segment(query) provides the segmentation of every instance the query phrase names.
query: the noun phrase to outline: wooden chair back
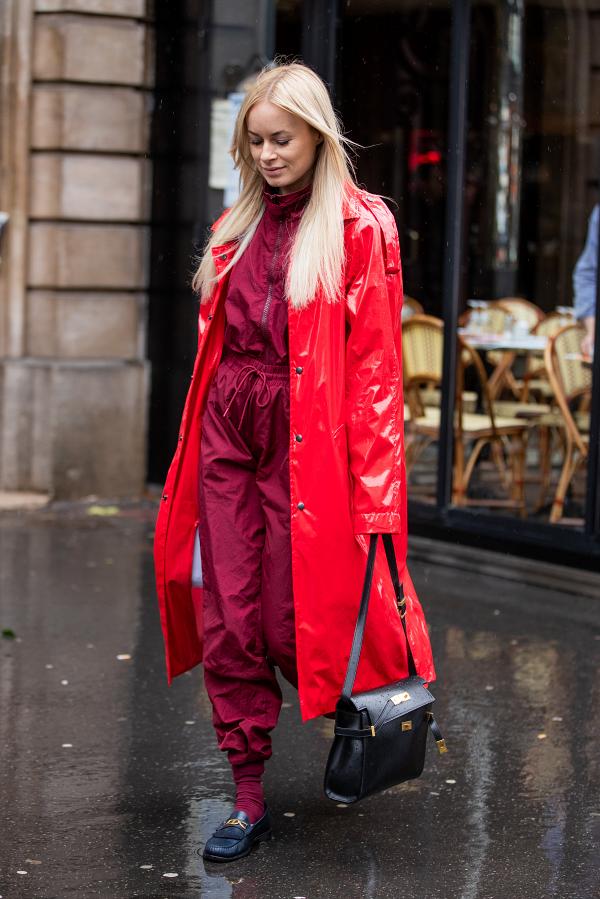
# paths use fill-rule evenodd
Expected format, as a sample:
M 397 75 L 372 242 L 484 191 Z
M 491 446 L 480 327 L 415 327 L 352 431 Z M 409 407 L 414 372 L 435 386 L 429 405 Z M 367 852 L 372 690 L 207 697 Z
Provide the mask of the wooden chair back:
M 414 315 L 402 324 L 402 346 L 404 387 L 411 414 L 416 417 L 423 414 L 422 404 L 419 397 L 419 392 L 422 387 L 436 387 L 441 386 L 443 358 L 443 321 L 435 317 L 426 315 Z
M 504 309 L 503 307 L 498 305 L 497 301 L 489 303 L 484 310 L 485 320 L 485 331 L 489 333 L 500 334 L 504 332 L 507 317 L 511 314 L 508 309 Z M 461 316 L 459 320 L 459 326 L 468 328 L 471 318 L 476 311 L 475 309 L 467 309 Z
M 484 413 L 489 417 L 491 430 L 496 434 L 496 426 L 493 399 L 488 377 L 483 362 L 479 353 L 459 336 L 459 349 L 458 358 L 456 406 L 458 412 L 457 419 L 458 427 L 462 426 L 463 408 L 464 374 L 466 369 L 471 367 L 475 370 L 481 391 L 481 396 Z
M 414 298 L 404 294 L 401 314 L 402 322 L 404 322 L 416 315 L 420 315 L 424 314 L 424 308 L 422 304 Z
M 537 336 L 552 337 L 565 326 L 565 320 L 564 316 L 556 312 L 551 312 L 537 324 L 533 329 L 532 333 Z M 540 350 L 539 352 L 532 352 L 527 356 L 524 377 L 526 383 L 534 379 L 546 378 L 546 372 L 544 360 L 544 352 Z
M 566 324 L 564 316 L 556 312 L 550 313 L 537 323 L 532 332 L 534 335 L 541 336 L 552 337 Z
M 536 305 L 527 299 L 518 297 L 503 297 L 494 302 L 499 306 L 510 314 L 517 320 L 526 322 L 530 332 L 542 321 L 546 318 L 545 313 Z

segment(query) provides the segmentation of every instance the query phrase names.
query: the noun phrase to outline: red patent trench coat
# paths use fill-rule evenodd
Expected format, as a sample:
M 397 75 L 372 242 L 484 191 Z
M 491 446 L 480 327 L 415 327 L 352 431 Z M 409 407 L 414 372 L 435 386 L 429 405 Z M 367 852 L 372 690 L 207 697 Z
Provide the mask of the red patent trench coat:
M 344 216 L 346 256 L 346 301 L 331 302 L 319 295 L 304 309 L 288 308 L 290 372 L 290 476 L 292 563 L 300 705 L 303 720 L 334 710 L 345 675 L 365 571 L 368 533 L 392 532 L 407 602 L 407 630 L 418 673 L 428 682 L 436 678 L 425 619 L 406 566 L 407 537 L 401 358 L 401 318 L 402 284 L 398 238 L 393 216 L 379 198 L 353 187 L 348 195 Z M 182 419 L 177 448 L 166 481 L 155 534 L 155 566 L 169 681 L 202 661 L 202 591 L 191 587 L 194 536 L 199 519 L 198 486 L 201 415 L 221 355 L 225 325 L 224 305 L 228 278 L 220 280 L 210 301 L 200 305 L 198 351 Z M 356 691 L 371 689 L 407 675 L 405 640 L 383 549 L 380 540 L 363 648 L 355 686 Z M 231 243 L 213 250 L 218 273 L 225 267 L 236 245 Z

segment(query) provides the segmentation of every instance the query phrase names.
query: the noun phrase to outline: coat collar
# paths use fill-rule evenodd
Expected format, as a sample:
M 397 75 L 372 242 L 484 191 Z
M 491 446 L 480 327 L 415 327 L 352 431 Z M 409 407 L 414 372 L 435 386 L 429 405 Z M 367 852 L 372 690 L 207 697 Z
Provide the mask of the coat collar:
M 356 220 L 360 217 L 360 208 L 358 199 L 359 193 L 359 189 L 352 183 L 350 183 L 347 188 L 344 195 L 342 207 L 342 211 L 344 222 L 345 223 Z

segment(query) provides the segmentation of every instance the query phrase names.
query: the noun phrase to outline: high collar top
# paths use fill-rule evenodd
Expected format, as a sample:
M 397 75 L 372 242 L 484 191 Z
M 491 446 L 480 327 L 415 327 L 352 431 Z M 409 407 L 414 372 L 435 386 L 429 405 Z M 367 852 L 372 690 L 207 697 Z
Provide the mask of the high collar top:
M 312 189 L 312 183 L 304 188 L 285 195 L 275 193 L 266 187 L 263 193 L 265 210 L 249 245 L 231 272 L 225 305 L 226 325 L 224 340 L 224 350 L 256 356 L 268 364 L 286 364 L 288 360 L 288 337 L 287 302 L 285 289 L 289 252 Z
M 265 214 L 277 218 L 291 217 L 296 218 L 301 216 L 310 197 L 312 192 L 312 181 L 307 186 L 291 193 L 286 194 L 282 194 L 272 191 L 267 185 L 263 191 L 263 198 L 265 205 Z

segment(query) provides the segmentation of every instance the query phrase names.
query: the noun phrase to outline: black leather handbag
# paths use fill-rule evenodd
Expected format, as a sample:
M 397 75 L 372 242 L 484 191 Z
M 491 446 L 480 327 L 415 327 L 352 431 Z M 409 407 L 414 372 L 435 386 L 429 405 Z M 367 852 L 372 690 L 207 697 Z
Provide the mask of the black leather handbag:
M 434 697 L 426 687 L 424 679 L 417 675 L 405 625 L 406 603 L 398 572 L 392 537 L 389 533 L 383 535 L 384 546 L 406 640 L 409 676 L 397 682 L 372 690 L 352 695 L 363 640 L 373 576 L 378 539 L 378 534 L 371 534 L 362 596 L 345 681 L 336 708 L 334 739 L 326 766 L 324 789 L 329 799 L 350 804 L 374 793 L 419 776 L 423 772 L 428 729 L 432 729 L 440 754 L 448 750 L 432 712 Z

